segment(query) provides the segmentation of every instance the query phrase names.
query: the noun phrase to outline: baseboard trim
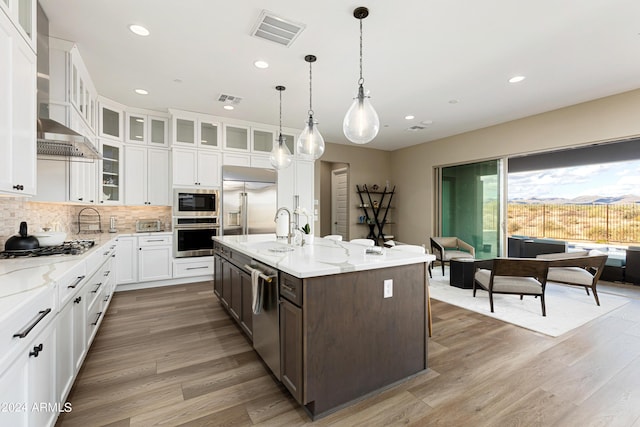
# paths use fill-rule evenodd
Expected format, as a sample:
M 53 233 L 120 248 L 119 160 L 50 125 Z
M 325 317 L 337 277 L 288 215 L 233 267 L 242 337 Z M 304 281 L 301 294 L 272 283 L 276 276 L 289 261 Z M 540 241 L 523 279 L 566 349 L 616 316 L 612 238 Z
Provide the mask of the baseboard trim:
M 116 286 L 115 292 L 144 289 L 159 287 L 180 285 L 185 284 L 206 281 L 213 281 L 213 275 L 205 275 L 201 276 L 198 276 L 179 278 L 157 281 L 142 282 L 127 284 L 120 284 Z

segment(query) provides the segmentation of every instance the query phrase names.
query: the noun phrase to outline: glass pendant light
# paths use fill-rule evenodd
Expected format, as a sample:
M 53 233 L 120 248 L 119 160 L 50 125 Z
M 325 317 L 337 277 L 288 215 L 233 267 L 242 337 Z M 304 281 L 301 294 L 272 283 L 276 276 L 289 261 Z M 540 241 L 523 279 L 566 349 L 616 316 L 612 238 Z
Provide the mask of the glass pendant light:
M 286 142 L 282 132 L 282 93 L 286 88 L 283 86 L 276 86 L 276 90 L 278 90 L 280 95 L 280 112 L 279 117 L 280 121 L 279 130 L 279 135 L 273 146 L 273 148 L 270 154 L 270 161 L 273 167 L 278 170 L 288 168 L 292 162 L 292 155 L 285 142 Z
M 369 99 L 368 90 L 366 93 L 363 86 L 364 81 L 362 74 L 362 20 L 368 16 L 369 12 L 366 7 L 359 7 L 354 10 L 353 16 L 360 21 L 360 77 L 358 83 L 359 84 L 357 95 L 345 116 L 343 123 L 343 131 L 345 136 L 352 142 L 358 144 L 366 144 L 375 138 L 378 134 L 380 125 L 378 116 Z
M 316 61 L 316 56 L 312 55 L 305 56 L 305 61 L 309 63 L 309 89 L 310 94 L 309 101 L 309 116 L 304 129 L 297 140 L 296 149 L 298 155 L 305 159 L 315 160 L 321 157 L 324 152 L 325 148 L 324 140 L 319 131 L 317 126 L 318 122 L 313 118 L 312 99 L 312 63 Z

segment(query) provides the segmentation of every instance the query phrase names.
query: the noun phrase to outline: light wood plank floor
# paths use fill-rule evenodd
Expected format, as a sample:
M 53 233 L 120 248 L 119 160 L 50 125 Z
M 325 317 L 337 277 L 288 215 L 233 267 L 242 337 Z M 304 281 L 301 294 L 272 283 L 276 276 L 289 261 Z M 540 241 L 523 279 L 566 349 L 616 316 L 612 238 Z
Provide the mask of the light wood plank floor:
M 252 426 L 300 426 L 304 425 L 361 426 L 397 425 L 440 426 L 640 426 L 640 286 L 600 287 L 600 292 L 613 291 L 634 298 L 632 302 L 561 337 L 551 338 L 475 313 L 437 301 L 432 301 L 434 335 L 429 344 L 429 371 L 391 389 L 312 423 L 283 387 L 272 378 L 241 331 L 221 307 L 213 294 L 211 282 L 116 293 L 106 316 L 69 397 L 74 410 L 59 417 L 58 426 Z

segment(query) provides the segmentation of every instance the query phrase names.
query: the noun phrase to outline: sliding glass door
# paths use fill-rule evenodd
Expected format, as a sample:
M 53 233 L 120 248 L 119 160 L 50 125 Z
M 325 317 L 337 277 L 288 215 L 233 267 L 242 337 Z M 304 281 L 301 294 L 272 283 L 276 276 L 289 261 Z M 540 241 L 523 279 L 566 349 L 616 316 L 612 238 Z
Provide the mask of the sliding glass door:
M 439 223 L 442 236 L 455 236 L 474 246 L 476 253 L 476 258 L 481 259 L 493 258 L 500 255 L 501 238 L 500 225 L 502 221 L 501 160 L 492 160 L 483 162 L 439 168 L 439 189 L 440 201 Z

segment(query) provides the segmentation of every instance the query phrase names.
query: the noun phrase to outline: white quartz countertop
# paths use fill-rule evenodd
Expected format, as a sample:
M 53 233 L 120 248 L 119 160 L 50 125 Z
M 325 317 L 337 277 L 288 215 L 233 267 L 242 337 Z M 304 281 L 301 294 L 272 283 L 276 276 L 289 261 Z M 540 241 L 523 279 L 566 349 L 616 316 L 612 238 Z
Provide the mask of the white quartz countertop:
M 32 257 L 21 257 L 10 259 L 0 259 L 0 312 L 8 310 L 23 299 L 28 298 L 36 290 L 52 285 L 77 264 L 83 261 L 92 254 L 98 251 L 115 238 L 114 234 L 93 236 L 89 237 L 95 241 L 95 245 L 84 253 L 76 255 L 56 255 Z
M 299 278 L 304 278 L 391 267 L 419 263 L 430 262 L 435 259 L 435 255 L 415 253 L 384 249 L 382 254 L 367 254 L 364 246 L 355 244 L 316 237 L 312 245 L 294 246 L 276 240 L 275 234 L 263 234 L 259 235 L 239 235 L 215 237 L 214 239 L 237 251 L 266 264 Z

